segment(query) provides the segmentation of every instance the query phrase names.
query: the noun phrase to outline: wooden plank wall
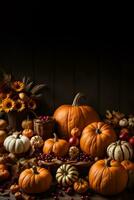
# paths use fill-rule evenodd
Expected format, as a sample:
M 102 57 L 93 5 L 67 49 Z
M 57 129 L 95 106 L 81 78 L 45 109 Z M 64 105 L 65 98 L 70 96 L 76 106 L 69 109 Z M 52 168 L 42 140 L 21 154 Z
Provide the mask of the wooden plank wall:
M 115 109 L 127 113 L 134 113 L 134 73 L 133 74 L 134 61 L 133 50 L 122 47 L 118 48 L 114 48 L 109 45 L 107 46 L 101 45 L 94 49 L 94 44 L 86 44 L 86 40 L 81 43 L 78 40 L 74 43 L 70 41 L 58 41 L 53 45 L 46 42 L 42 43 L 42 41 L 29 44 L 13 41 L 10 43 L 4 44 L 0 46 L 0 67 L 14 74 L 16 78 L 20 78 L 25 75 L 30 77 L 38 83 L 46 83 L 48 87 L 45 92 L 40 107 L 40 112 L 43 112 L 51 114 L 54 110 L 54 109 L 62 104 L 71 104 L 74 96 L 79 90 L 87 95 L 87 102 L 95 108 L 99 113 L 104 114 L 106 109 Z

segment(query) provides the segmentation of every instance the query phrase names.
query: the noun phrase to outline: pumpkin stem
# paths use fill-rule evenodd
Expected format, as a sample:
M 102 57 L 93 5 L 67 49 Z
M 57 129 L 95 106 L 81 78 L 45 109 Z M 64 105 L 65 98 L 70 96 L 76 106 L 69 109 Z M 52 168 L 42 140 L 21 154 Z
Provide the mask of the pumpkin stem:
M 117 145 L 120 145 L 121 143 L 121 141 L 119 139 L 117 142 Z
M 101 132 L 101 130 L 97 128 L 96 131 L 97 134 L 100 134 Z
M 54 141 L 55 143 L 58 139 L 57 135 L 55 134 L 57 133 L 53 133 L 54 137 Z
M 85 95 L 84 94 L 79 92 L 80 93 L 77 93 L 73 101 L 72 106 L 79 106 L 79 101 L 81 97 L 85 97 Z
M 32 166 L 32 171 L 33 169 L 34 174 L 39 174 L 38 170 L 37 172 L 37 167 L 36 166 Z
M 13 134 L 17 137 L 15 138 L 19 138 L 19 137 L 21 133 L 21 131 L 17 131 Z
M 110 158 L 106 159 L 105 160 L 105 165 L 106 167 L 110 167 L 111 166 L 110 163 L 112 159 Z

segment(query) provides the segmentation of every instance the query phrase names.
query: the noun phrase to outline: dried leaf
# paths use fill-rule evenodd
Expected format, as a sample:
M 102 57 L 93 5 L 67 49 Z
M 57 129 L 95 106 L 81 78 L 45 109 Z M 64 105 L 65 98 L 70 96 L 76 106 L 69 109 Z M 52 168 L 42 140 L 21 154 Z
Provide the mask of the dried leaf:
M 46 88 L 46 84 L 39 84 L 35 86 L 34 86 L 31 91 L 32 94 L 36 94 L 37 93 L 41 90 L 44 89 L 45 86 Z
M 11 78 L 11 74 L 6 74 L 4 73 L 3 75 L 5 83 L 6 82 L 10 82 L 12 77 Z
M 26 79 L 25 75 L 22 79 L 22 82 L 25 83 L 26 81 Z
M 33 81 L 32 81 L 27 84 L 25 89 L 27 90 L 25 91 L 29 91 L 31 88 L 33 84 Z
M 42 97 L 44 95 L 40 93 L 38 94 L 34 94 L 30 96 L 37 99 L 38 99 Z

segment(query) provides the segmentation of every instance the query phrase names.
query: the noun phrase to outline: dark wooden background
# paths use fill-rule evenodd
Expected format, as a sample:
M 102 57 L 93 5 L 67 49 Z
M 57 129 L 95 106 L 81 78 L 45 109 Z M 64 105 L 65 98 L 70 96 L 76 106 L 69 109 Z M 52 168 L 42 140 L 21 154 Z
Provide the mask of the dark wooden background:
M 0 49 L 0 67 L 9 72 L 12 72 L 16 78 L 22 78 L 24 75 L 29 76 L 38 83 L 45 83 L 49 86 L 44 92 L 44 96 L 42 100 L 41 107 L 42 112 L 52 113 L 55 108 L 62 104 L 71 104 L 72 101 L 75 94 L 80 91 L 86 94 L 88 98 L 87 102 L 95 108 L 99 113 L 104 114 L 106 109 L 113 109 L 128 113 L 134 113 L 134 74 L 133 70 L 134 64 L 134 54 L 133 48 L 129 42 L 123 43 L 101 40 L 89 40 L 88 38 L 67 36 L 61 37 L 48 37 L 36 34 L 32 38 L 19 36 L 4 35 L 4 42 L 1 42 Z M 48 107 L 45 107 L 47 103 Z

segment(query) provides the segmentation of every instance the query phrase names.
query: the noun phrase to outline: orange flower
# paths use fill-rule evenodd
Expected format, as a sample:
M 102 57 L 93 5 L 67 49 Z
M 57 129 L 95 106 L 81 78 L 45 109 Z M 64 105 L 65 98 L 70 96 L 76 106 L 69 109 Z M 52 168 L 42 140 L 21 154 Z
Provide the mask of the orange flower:
M 28 103 L 28 107 L 33 110 L 36 109 L 36 102 L 35 101 L 31 99 Z
M 23 82 L 19 81 L 14 81 L 16 82 L 13 82 L 11 86 L 16 92 L 20 92 L 21 91 L 25 88 L 25 84 Z
M 25 105 L 23 101 L 18 99 L 15 103 L 15 109 L 19 112 L 23 111 L 25 109 Z
M 8 112 L 13 110 L 15 105 L 14 101 L 10 98 L 7 98 L 2 101 L 2 105 L 3 111 Z

